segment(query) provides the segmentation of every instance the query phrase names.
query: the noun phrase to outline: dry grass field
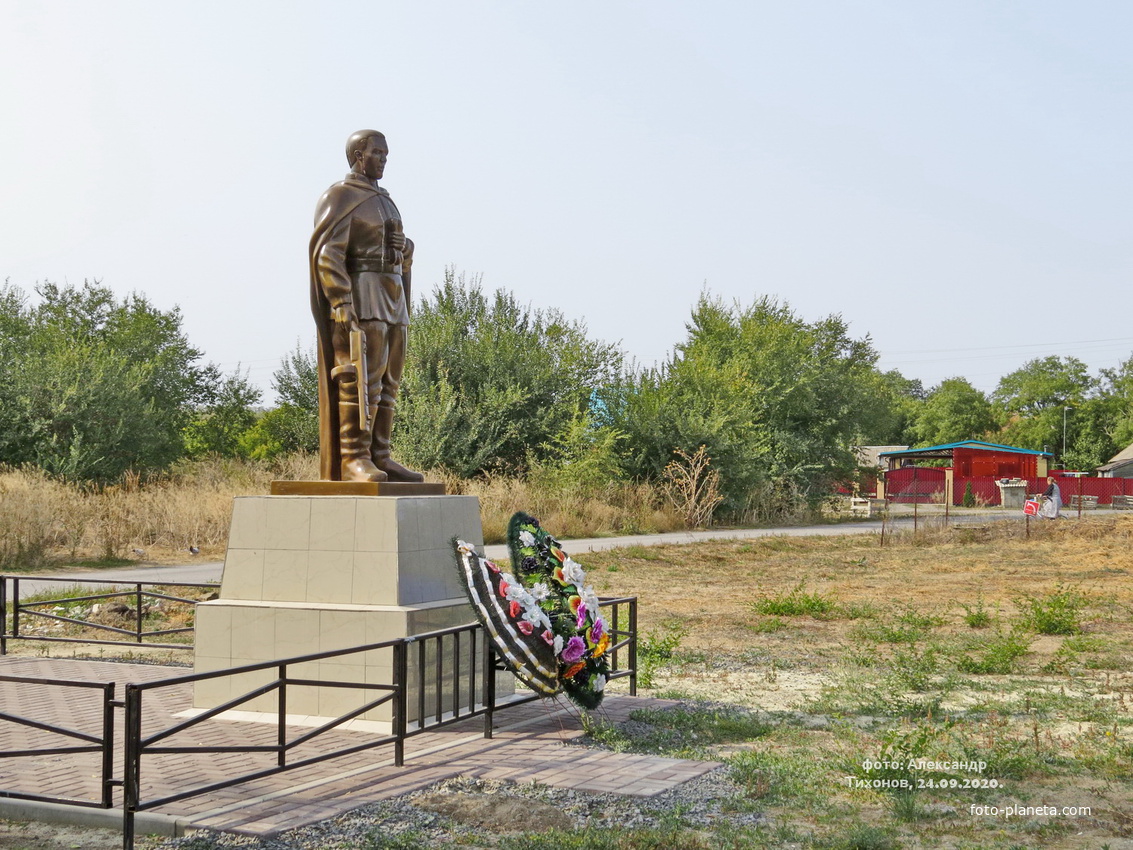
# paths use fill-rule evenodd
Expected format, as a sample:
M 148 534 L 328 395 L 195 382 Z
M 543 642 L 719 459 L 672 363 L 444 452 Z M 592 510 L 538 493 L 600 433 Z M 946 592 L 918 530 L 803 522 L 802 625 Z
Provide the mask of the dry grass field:
M 1133 848 L 1133 516 L 1039 523 L 993 523 L 983 528 L 899 533 L 881 546 L 878 536 L 787 538 L 622 550 L 588 555 L 584 560 L 601 593 L 639 595 L 645 678 L 654 693 L 745 706 L 769 724 L 767 733 L 714 748 L 746 782 L 747 798 L 737 804 L 763 807 L 769 822 L 746 846 L 774 847 Z M 613 741 L 632 748 L 632 737 L 604 729 Z M 918 758 L 946 767 L 917 770 Z
M 318 479 L 317 457 L 293 455 L 269 464 L 219 459 L 192 462 L 150 482 L 131 477 L 116 485 L 101 488 L 61 482 L 33 469 L 0 469 L 0 571 L 26 571 L 73 564 L 85 566 L 119 566 L 138 561 L 157 565 L 185 562 L 190 546 L 198 551 L 196 558 L 219 561 L 224 556 L 234 496 L 267 495 L 273 479 L 293 480 Z M 466 481 L 439 473 L 429 473 L 426 480 L 444 482 L 450 494 L 474 495 L 480 498 L 484 535 L 488 544 L 505 541 L 508 520 L 518 509 L 534 512 L 565 537 L 585 537 L 617 533 L 655 533 L 686 528 L 685 520 L 661 487 L 621 481 L 597 488 L 580 488 L 565 482 L 543 482 L 505 476 Z
M 644 826 L 606 826 L 568 832 L 497 835 L 432 824 L 428 835 L 392 821 L 360 845 L 375 850 L 456 845 L 507 850 L 691 850 L 765 848 L 813 850 L 898 850 L 905 847 L 974 850 L 1133 848 L 1133 516 L 1099 515 L 1050 523 L 989 522 L 984 526 L 943 526 L 886 536 L 779 537 L 678 546 L 636 547 L 579 556 L 600 594 L 639 596 L 642 691 L 683 701 L 676 710 L 639 712 L 628 725 L 607 723 L 600 710 L 588 718 L 592 746 L 718 760 L 730 784 L 713 803 L 715 814 L 695 821 L 677 805 Z M 198 836 L 175 844 L 196 849 L 236 846 L 240 840 Z M 282 835 L 272 847 L 297 848 Z

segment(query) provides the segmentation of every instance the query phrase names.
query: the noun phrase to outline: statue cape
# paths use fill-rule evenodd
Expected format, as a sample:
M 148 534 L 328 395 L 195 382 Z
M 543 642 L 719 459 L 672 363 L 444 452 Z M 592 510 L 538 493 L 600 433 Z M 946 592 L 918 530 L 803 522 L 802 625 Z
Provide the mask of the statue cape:
M 349 178 L 331 186 L 320 199 L 316 207 L 314 231 L 310 243 L 309 255 L 311 290 L 311 305 L 317 329 L 317 351 L 319 388 L 320 478 L 324 480 L 341 480 L 341 462 L 338 399 L 338 387 L 329 375 L 334 363 L 334 353 L 331 339 L 332 323 L 330 317 L 331 309 L 318 278 L 316 258 L 335 227 L 361 204 L 380 193 L 378 188 L 365 180 L 353 180 Z

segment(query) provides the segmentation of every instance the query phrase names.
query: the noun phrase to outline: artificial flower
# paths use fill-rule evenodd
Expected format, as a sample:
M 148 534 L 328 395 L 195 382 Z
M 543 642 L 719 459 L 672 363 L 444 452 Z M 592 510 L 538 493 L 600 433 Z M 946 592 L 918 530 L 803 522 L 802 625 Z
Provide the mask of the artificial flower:
M 597 643 L 591 656 L 596 659 L 602 657 L 608 649 L 610 642 L 610 637 L 608 633 L 604 633 Z
M 527 548 L 534 547 L 536 541 L 534 536 L 529 530 L 522 530 L 519 535 L 519 541 L 522 546 Z
M 573 636 L 567 642 L 561 654 L 563 661 L 569 664 L 579 661 L 585 653 L 586 649 L 585 643 L 581 637 Z
M 562 674 L 564 679 L 571 679 L 580 672 L 585 669 L 586 665 L 582 662 L 577 662 L 572 665 Z
M 576 627 L 580 630 L 584 630 L 587 622 L 587 609 L 586 605 L 580 603 L 577 610 L 577 616 Z
M 543 632 L 541 636 L 544 641 L 549 645 L 554 646 L 556 638 L 553 632 L 548 628 Z M 561 641 L 561 638 L 558 639 Z
M 510 617 L 514 619 L 518 617 L 522 610 L 522 607 L 519 602 L 514 600 L 509 603 L 508 613 Z
M 590 631 L 590 643 L 597 643 L 604 633 L 605 627 L 604 621 L 601 617 L 597 617 L 594 621 L 593 625 Z
M 551 625 L 550 619 L 544 611 L 536 605 L 525 609 L 523 613 L 523 619 L 528 622 L 534 627 L 539 626 L 549 629 Z
M 553 645 L 553 650 L 555 655 L 558 656 L 562 653 L 564 646 L 564 638 L 560 635 L 555 635 Z
M 600 692 L 604 691 L 607 681 L 606 677 L 600 674 L 593 678 L 593 691 Z
M 517 624 L 517 628 L 525 635 L 529 635 L 533 633 L 534 629 L 533 625 L 529 622 L 525 620 L 520 620 Z
M 530 589 L 530 594 L 536 602 L 541 602 L 549 596 L 550 592 L 549 586 L 545 583 L 541 582 L 536 582 Z
M 581 566 L 571 558 L 567 557 L 563 563 L 563 576 L 567 583 L 574 584 L 580 586 L 585 579 L 585 572 Z
M 487 567 L 494 573 L 500 573 L 500 568 L 493 562 L 489 560 L 485 560 L 484 562 Z
M 580 589 L 579 594 L 586 605 L 589 611 L 597 611 L 599 608 L 599 598 L 591 586 L 588 585 Z

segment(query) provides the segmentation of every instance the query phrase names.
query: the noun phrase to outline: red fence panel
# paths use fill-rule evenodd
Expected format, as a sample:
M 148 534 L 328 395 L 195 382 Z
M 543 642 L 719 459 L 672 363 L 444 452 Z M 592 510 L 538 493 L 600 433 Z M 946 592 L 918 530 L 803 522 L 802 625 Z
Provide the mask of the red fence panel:
M 944 468 L 924 467 L 906 467 L 888 471 L 885 475 L 887 496 L 891 501 L 909 503 L 940 503 L 944 502 L 945 482 L 945 472 Z

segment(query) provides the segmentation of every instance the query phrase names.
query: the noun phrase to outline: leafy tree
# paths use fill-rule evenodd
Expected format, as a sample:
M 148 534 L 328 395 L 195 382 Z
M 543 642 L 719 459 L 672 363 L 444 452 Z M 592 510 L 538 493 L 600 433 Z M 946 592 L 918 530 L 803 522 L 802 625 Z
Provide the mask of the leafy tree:
M 609 400 L 609 423 L 626 435 L 628 471 L 633 475 L 659 478 L 677 450 L 692 454 L 702 445 L 721 475 L 726 509 L 738 511 L 799 496 L 812 503 L 823 497 L 832 481 L 846 478 L 856 465 L 850 446 L 875 427 L 876 404 L 871 395 L 877 386 L 876 353 L 868 339 L 854 340 L 841 317 L 833 316 L 808 324 L 783 304 L 764 296 L 749 307 L 729 306 L 704 294 L 693 311 L 687 337 L 664 366 L 640 373 Z
M 317 358 L 313 348 L 305 350 L 298 341 L 295 348 L 283 357 L 280 368 L 273 373 L 272 386 L 281 403 L 317 415 L 318 411 L 318 383 Z
M 479 281 L 456 277 L 450 268 L 430 298 L 415 307 L 410 332 L 410 351 L 395 423 L 394 449 L 409 463 L 424 468 L 441 467 L 466 477 L 497 470 L 522 471 L 549 455 L 555 437 L 565 433 L 570 422 L 590 407 L 594 389 L 610 383 L 620 368 L 620 354 L 614 346 L 588 339 L 584 323 L 566 320 L 559 312 L 536 310 L 520 305 L 512 294 L 499 289 L 490 297 L 482 291 Z
M 238 453 L 252 459 L 263 460 L 295 452 L 317 452 L 319 448 L 319 425 L 317 415 L 311 416 L 309 412 L 288 403 L 262 413 L 253 426 L 240 437 Z
M 282 454 L 296 452 L 317 452 L 319 448 L 319 427 L 317 358 L 312 348 L 305 351 L 297 341 L 295 349 L 285 355 L 279 369 L 273 373 L 272 387 L 280 401 L 279 406 L 263 413 L 252 427 L 240 439 L 240 450 L 243 455 L 256 459 L 266 459 Z
M 867 445 L 911 445 L 916 441 L 915 424 L 927 395 L 920 380 L 906 378 L 897 369 L 883 373 L 876 371 L 870 376 L 864 376 L 863 380 L 873 383 L 873 387 L 867 394 L 867 398 L 872 401 L 872 410 L 864 423 L 860 442 Z
M 970 439 L 980 439 L 995 431 L 997 426 L 991 403 L 985 394 L 974 387 L 964 378 L 954 377 L 945 380 L 931 391 L 917 413 L 913 431 L 919 445 L 924 446 L 952 443 Z
M 186 429 L 185 438 L 186 451 L 191 456 L 214 454 L 226 457 L 244 456 L 242 439 L 247 431 L 255 425 L 257 417 L 254 407 L 262 399 L 262 392 L 250 382 L 246 373 L 241 373 L 238 367 L 235 373 L 223 379 L 211 403 L 201 410 Z
M 998 440 L 1011 445 L 1038 450 L 1046 448 L 1061 454 L 1064 408 L 1080 408 L 1096 389 L 1097 381 L 1089 375 L 1085 364 L 1076 358 L 1052 356 L 1030 360 L 1019 369 L 1003 377 L 992 396 L 1002 428 Z
M 47 283 L 37 286 L 38 303 L 33 305 L 22 290 L 7 283 L 0 289 L 0 306 L 5 314 L 0 324 L 0 343 L 3 411 L 0 415 L 0 462 L 12 464 L 34 463 L 51 473 L 77 479 L 112 480 L 128 469 L 143 471 L 164 467 L 183 453 L 182 433 L 197 406 L 210 400 L 220 379 L 216 367 L 198 365 L 202 353 L 191 346 L 182 331 L 180 310 L 159 311 L 144 296 L 134 293 L 119 301 L 110 289 L 86 281 L 81 288 Z
M 1102 369 L 1099 396 L 1105 400 L 1107 414 L 1110 418 L 1110 428 L 1108 432 L 1112 441 L 1112 451 L 1104 460 L 1133 443 L 1133 355 L 1120 364 L 1116 369 Z

